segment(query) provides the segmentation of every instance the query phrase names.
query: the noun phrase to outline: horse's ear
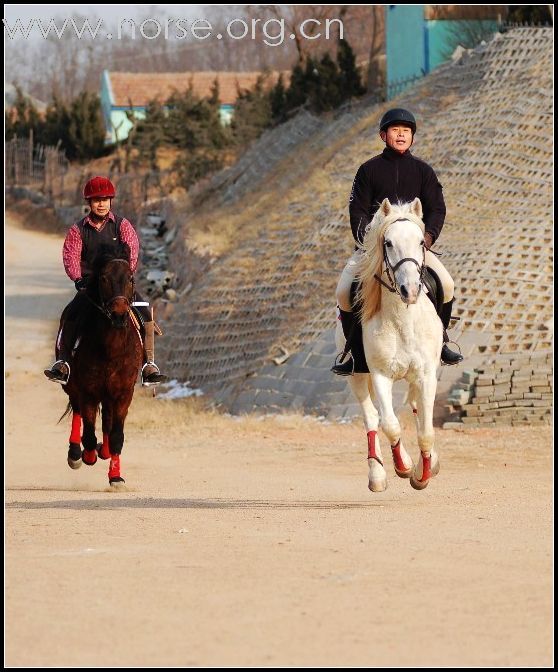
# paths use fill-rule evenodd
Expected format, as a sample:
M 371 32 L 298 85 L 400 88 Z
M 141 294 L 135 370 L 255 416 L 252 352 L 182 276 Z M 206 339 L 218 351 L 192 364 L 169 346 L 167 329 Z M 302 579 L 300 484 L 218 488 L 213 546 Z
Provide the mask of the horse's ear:
M 420 200 L 417 196 L 411 204 L 411 213 L 415 215 L 420 219 L 422 219 L 423 215 L 422 205 Z
M 388 198 L 384 198 L 384 199 L 381 204 L 380 207 L 381 212 L 384 218 L 388 216 L 391 210 L 391 204 Z

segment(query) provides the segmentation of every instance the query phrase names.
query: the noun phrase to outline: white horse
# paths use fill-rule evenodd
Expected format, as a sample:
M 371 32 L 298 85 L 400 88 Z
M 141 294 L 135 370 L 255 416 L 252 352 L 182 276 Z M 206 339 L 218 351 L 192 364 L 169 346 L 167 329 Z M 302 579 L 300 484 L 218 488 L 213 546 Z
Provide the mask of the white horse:
M 434 448 L 433 410 L 437 381 L 437 372 L 443 341 L 442 324 L 432 303 L 425 294 L 422 281 L 425 268 L 424 227 L 421 201 L 416 197 L 411 203 L 393 205 L 385 198 L 370 224 L 362 245 L 362 257 L 357 266 L 357 278 L 362 282 L 357 298 L 360 302 L 364 350 L 370 374 L 358 373 L 349 377 L 350 386 L 362 409 L 368 440 L 369 489 L 377 493 L 387 488 L 387 478 L 377 433 L 379 424 L 390 442 L 395 470 L 398 476 L 409 479 L 413 489 L 424 489 L 439 470 L 439 460 Z M 393 410 L 392 391 L 394 381 L 404 379 L 409 383 L 408 399 L 416 419 L 420 456 L 416 467 L 402 444 L 400 424 Z M 336 335 L 337 346 L 341 350 L 346 342 L 338 320 Z M 371 399 L 372 390 L 378 405 L 379 415 Z

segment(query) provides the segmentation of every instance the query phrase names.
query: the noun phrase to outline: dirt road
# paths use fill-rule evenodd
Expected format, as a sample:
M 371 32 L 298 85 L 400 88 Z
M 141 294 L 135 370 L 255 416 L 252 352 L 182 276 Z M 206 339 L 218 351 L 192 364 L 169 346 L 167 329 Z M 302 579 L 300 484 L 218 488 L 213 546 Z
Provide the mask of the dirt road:
M 552 465 L 550 428 L 495 430 L 436 431 L 442 471 L 426 490 L 418 493 L 391 471 L 388 491 L 374 495 L 367 490 L 366 443 L 362 426 L 327 424 L 297 416 L 241 420 L 200 411 L 192 400 L 163 401 L 138 388 L 128 418 L 122 462 L 127 491 L 109 492 L 105 462 L 72 472 L 66 464 L 69 423 L 55 424 L 67 404 L 64 391 L 44 378 L 41 370 L 50 363 L 57 316 L 73 292 L 61 266 L 61 238 L 20 229 L 12 217 L 6 228 L 5 631 L 5 666 L 193 666 L 547 666 L 552 665 Z M 409 424 L 404 435 L 415 459 L 418 450 Z

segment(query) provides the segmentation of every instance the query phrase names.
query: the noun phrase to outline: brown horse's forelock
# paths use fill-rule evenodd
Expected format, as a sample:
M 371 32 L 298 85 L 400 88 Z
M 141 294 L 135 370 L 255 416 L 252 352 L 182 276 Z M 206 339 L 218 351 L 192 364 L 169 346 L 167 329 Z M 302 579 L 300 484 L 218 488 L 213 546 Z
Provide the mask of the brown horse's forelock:
M 91 312 L 91 308 L 93 308 L 92 314 L 95 315 L 95 310 L 100 306 L 104 306 L 111 299 L 116 297 L 102 296 L 99 278 L 106 268 L 115 281 L 119 284 L 128 279 L 131 271 L 129 264 L 129 249 L 127 245 L 123 244 L 116 250 L 101 251 L 94 262 L 92 270 L 92 275 L 88 284 L 88 295 L 93 301 L 92 306 L 84 306 L 84 311 Z M 124 325 L 125 321 L 115 318 L 114 326 L 120 327 Z M 118 261 L 125 262 L 125 264 L 115 264 L 114 268 L 108 269 L 107 265 Z M 116 324 L 121 321 L 123 324 Z M 128 297 L 130 301 L 132 297 Z

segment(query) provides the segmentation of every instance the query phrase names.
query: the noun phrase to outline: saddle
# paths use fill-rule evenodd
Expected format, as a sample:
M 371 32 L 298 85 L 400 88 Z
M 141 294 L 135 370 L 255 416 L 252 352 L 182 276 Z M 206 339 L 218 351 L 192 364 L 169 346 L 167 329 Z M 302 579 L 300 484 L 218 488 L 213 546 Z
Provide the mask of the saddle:
M 141 313 L 138 309 L 139 308 L 131 305 L 129 312 L 132 322 L 137 332 L 142 348 L 145 338 L 144 319 Z M 73 343 L 69 343 L 70 351 L 74 354 L 78 347 L 81 340 L 81 333 L 82 331 L 80 322 L 78 318 L 78 327 L 76 331 L 76 336 Z M 153 319 L 155 334 L 160 336 L 164 335 L 159 325 Z M 64 312 L 62 315 L 62 320 L 64 317 Z
M 425 291 L 426 295 L 433 304 L 437 314 L 441 317 L 441 313 L 444 300 L 444 294 L 443 287 L 437 273 L 428 267 L 426 267 L 423 282 L 424 286 L 422 291 Z M 354 280 L 351 286 L 350 295 L 351 304 L 354 312 L 360 310 L 361 306 L 357 301 L 356 297 L 360 284 L 358 280 Z
M 444 303 L 444 292 L 442 284 L 437 273 L 428 267 L 426 267 L 423 281 L 427 296 L 433 304 L 437 314 L 441 317 L 442 315 L 442 307 Z

